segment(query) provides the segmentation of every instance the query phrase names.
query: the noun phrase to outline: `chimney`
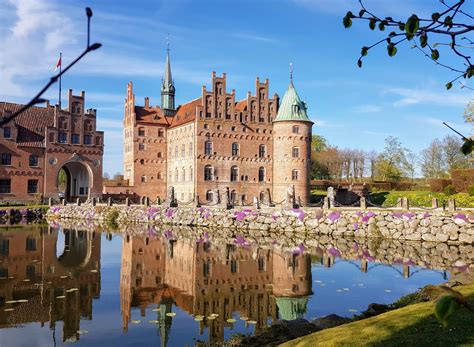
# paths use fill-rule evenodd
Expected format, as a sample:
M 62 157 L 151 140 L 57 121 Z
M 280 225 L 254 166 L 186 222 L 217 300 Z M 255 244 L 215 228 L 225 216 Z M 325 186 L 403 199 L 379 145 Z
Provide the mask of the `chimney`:
M 145 105 L 145 109 L 149 109 L 149 97 L 145 97 L 144 99 Z

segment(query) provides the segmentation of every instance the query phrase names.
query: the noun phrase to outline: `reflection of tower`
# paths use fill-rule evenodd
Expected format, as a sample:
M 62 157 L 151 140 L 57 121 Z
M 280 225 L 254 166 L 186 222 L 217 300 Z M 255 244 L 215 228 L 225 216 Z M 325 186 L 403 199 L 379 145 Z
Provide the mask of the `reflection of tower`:
M 301 254 L 281 253 L 275 251 L 273 255 L 273 275 L 274 279 L 273 284 L 273 294 L 275 295 L 279 313 L 281 318 L 287 320 L 293 320 L 302 317 L 306 312 L 306 308 L 308 300 L 307 296 L 312 294 L 311 257 L 309 254 Z
M 159 304 L 158 319 L 158 330 L 160 338 L 161 347 L 166 347 L 168 342 L 170 329 L 172 324 L 172 317 L 166 315 L 172 311 L 172 301 L 169 299 L 165 299 Z

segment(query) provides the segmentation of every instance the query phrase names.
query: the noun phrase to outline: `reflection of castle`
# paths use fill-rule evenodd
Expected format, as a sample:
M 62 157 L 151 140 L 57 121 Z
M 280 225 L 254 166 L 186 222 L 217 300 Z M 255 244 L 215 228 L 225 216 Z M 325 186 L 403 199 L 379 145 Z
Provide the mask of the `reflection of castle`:
M 100 292 L 100 236 L 94 233 L 80 232 L 69 230 L 64 230 L 64 251 L 60 256 L 56 257 L 56 248 L 58 240 L 58 231 L 47 227 L 27 226 L 21 230 L 5 231 L 0 232 L 0 328 L 31 322 L 40 322 L 42 327 L 49 320 L 51 329 L 55 329 L 56 322 L 63 321 L 62 341 L 74 341 L 79 338 L 80 318 L 92 319 L 92 299 L 98 297 Z M 11 307 L 13 311 L 3 311 Z
M 233 326 L 226 321 L 236 312 L 256 322 L 256 332 L 266 326 L 268 318 L 276 319 L 279 313 L 281 319 L 294 319 L 302 316 L 306 310 L 307 295 L 311 295 L 311 257 L 305 254 L 300 255 L 284 254 L 277 251 L 245 248 L 238 248 L 232 245 L 212 245 L 206 242 L 202 243 L 168 240 L 164 238 L 154 239 L 133 237 L 126 237 L 123 242 L 122 251 L 121 286 L 121 306 L 124 330 L 128 329 L 131 307 L 140 307 L 142 316 L 144 316 L 146 307 L 151 304 L 158 304 L 157 320 L 162 346 L 166 345 L 173 317 L 165 315 L 170 312 L 173 303 L 192 315 L 208 317 L 212 314 L 218 314 L 216 319 L 199 321 L 201 332 L 208 326 L 210 342 L 222 341 L 224 337 L 224 328 Z

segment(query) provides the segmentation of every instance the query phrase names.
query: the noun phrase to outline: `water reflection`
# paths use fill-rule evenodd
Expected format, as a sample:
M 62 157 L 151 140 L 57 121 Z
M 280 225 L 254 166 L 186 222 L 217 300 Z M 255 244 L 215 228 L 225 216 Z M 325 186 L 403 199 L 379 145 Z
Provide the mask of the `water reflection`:
M 96 237 L 95 233 L 68 230 L 64 232 L 64 252 L 57 258 L 56 253 L 58 231 L 48 227 L 23 227 L 21 231 L 15 228 L 0 233 L 0 328 L 5 328 L 32 322 L 39 322 L 43 327 L 48 321 L 50 329 L 55 333 L 57 322 L 63 321 L 62 342 L 79 340 L 80 323 L 81 319 L 92 320 L 92 300 L 99 297 L 100 291 L 100 237 Z
M 160 341 L 162 346 L 190 344 L 201 338 L 211 343 L 225 341 L 233 332 L 257 333 L 277 319 L 313 318 L 332 313 L 348 315 L 365 308 L 371 302 L 388 303 L 429 283 L 436 284 L 446 280 L 450 273 L 472 270 L 471 251 L 464 246 L 383 240 L 332 239 L 325 237 L 303 243 L 299 241 L 286 248 L 273 241 L 259 243 L 239 235 L 212 237 L 201 229 L 140 230 L 133 233 L 105 234 L 92 227 L 87 231 L 77 230 L 72 224 L 69 228 L 28 226 L 0 228 L 0 335 L 13 345 L 32 340 L 30 336 L 50 334 L 48 329 L 39 330 L 35 327 L 48 325 L 52 335 L 42 339 L 50 344 L 73 342 L 97 345 L 145 344 Z M 137 314 L 141 315 L 141 326 L 137 320 Z M 94 314 L 94 324 L 90 324 Z M 13 333 L 22 330 L 23 334 Z
M 171 311 L 172 303 L 194 316 L 206 317 L 199 322 L 201 334 L 205 328 L 209 328 L 209 342 L 224 341 L 224 327 L 230 327 L 234 324 L 228 321 L 237 312 L 242 317 L 248 318 L 248 322 L 255 321 L 256 334 L 268 324 L 269 319 L 273 321 L 278 317 L 289 320 L 302 317 L 306 311 L 308 295 L 312 294 L 311 265 L 311 256 L 307 254 L 286 254 L 278 251 L 244 248 L 239 248 L 231 244 L 214 246 L 208 242 L 197 242 L 169 240 L 164 237 L 155 239 L 135 237 L 125 237 L 122 244 L 121 289 L 121 308 L 123 320 L 123 329 L 126 331 L 130 322 L 131 307 L 139 307 L 144 317 L 147 306 L 157 304 L 159 309 L 157 313 L 158 329 L 164 347 L 172 322 Z

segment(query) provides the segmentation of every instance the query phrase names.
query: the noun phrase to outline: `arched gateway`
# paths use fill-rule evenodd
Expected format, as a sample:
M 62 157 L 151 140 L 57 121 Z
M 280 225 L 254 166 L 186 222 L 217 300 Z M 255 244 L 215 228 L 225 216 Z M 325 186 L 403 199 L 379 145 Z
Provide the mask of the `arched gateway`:
M 93 172 L 85 163 L 77 161 L 69 162 L 63 165 L 58 172 L 57 183 L 60 197 L 66 198 L 66 201 L 73 201 L 79 198 L 85 200 L 90 196 L 91 186 L 93 181 Z

